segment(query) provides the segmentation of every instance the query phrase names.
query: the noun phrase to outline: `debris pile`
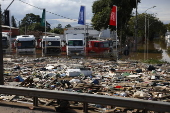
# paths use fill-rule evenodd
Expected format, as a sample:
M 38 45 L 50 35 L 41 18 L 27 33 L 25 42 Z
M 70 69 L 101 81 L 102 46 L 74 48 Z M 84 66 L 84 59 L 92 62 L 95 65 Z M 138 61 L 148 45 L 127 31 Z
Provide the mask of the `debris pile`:
M 169 64 L 152 64 L 140 63 L 136 61 L 113 61 L 98 59 L 76 59 L 53 57 L 43 57 L 34 59 L 32 58 L 20 58 L 16 59 L 8 58 L 4 59 L 4 75 L 5 85 L 11 85 L 21 87 L 25 87 L 42 89 L 57 90 L 73 92 L 88 93 L 93 94 L 113 96 L 118 96 L 128 98 L 137 98 L 147 100 L 159 101 L 163 101 L 170 102 L 170 69 Z M 45 99 L 39 98 L 39 103 L 46 105 L 64 106 L 68 106 L 68 102 L 64 100 L 59 100 Z M 88 104 L 92 107 L 95 107 L 95 110 L 114 111 L 128 111 L 128 108 L 115 107 L 111 106 L 106 106 L 94 104 Z M 30 97 L 15 96 L 11 96 L 1 95 L 0 99 L 4 100 L 15 101 L 20 101 L 31 102 L 33 101 Z M 69 102 L 69 106 L 77 106 L 82 105 L 82 103 L 76 102 Z M 134 112 L 138 112 L 141 110 L 134 110 L 130 110 Z

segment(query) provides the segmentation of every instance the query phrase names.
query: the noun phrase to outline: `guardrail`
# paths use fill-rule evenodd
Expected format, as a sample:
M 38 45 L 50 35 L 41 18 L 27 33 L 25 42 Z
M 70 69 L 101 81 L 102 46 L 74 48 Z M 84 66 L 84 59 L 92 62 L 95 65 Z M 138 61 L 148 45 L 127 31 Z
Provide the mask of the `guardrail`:
M 59 91 L 55 90 L 40 89 L 30 88 L 20 87 L 8 86 L 0 85 L 0 94 L 5 94 L 23 96 L 29 96 L 35 98 L 32 100 L 34 100 L 33 104 L 34 106 L 38 106 L 38 98 L 58 99 L 62 99 L 71 101 L 75 101 L 82 102 L 84 103 L 83 107 L 83 111 L 86 113 L 88 112 L 88 103 L 91 103 L 105 105 L 111 105 L 121 107 L 125 107 L 129 108 L 140 109 L 149 111 L 164 112 L 170 112 L 170 104 L 169 102 L 155 101 L 144 100 L 140 99 L 132 98 L 118 97 L 102 95 L 90 94 L 74 92 Z

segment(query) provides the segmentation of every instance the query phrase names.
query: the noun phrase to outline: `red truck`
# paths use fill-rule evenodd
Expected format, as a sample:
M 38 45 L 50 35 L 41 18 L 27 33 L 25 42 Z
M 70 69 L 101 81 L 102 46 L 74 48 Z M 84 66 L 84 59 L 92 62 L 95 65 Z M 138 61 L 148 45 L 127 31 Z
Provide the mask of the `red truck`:
M 91 40 L 87 42 L 86 52 L 89 53 L 90 52 L 101 53 L 107 51 L 111 50 L 110 49 L 109 41 L 105 41 L 95 40 Z

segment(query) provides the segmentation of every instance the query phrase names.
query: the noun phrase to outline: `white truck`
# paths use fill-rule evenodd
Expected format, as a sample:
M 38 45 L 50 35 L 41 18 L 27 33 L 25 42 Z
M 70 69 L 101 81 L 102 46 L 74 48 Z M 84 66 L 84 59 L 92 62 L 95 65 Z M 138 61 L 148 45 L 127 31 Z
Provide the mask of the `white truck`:
M 11 42 L 10 44 L 11 40 L 10 42 L 10 37 L 8 32 L 2 32 L 2 41 L 3 53 L 10 53 L 11 49 Z
M 15 39 L 14 45 L 16 48 L 16 53 L 20 54 L 21 53 L 31 53 L 35 54 L 36 52 L 36 48 L 37 42 L 35 37 L 33 36 L 35 35 L 19 35 L 18 37 L 17 35 L 16 41 Z
M 85 35 L 83 34 L 66 34 L 66 51 L 68 56 L 81 55 L 85 55 L 85 44 L 86 46 L 85 41 Z
M 50 36 L 43 36 L 42 42 L 41 46 L 42 44 L 42 50 L 44 54 L 60 54 L 61 52 L 61 40 L 60 36 L 48 35 Z

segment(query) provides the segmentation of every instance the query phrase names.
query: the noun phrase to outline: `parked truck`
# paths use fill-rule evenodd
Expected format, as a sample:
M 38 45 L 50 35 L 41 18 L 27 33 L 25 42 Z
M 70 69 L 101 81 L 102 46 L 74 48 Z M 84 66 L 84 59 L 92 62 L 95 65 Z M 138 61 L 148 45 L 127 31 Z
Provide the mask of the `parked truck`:
M 9 53 L 11 50 L 11 46 L 9 33 L 7 32 L 2 32 L 2 43 L 3 53 Z
M 110 47 L 109 45 L 109 41 L 103 40 L 105 41 L 101 40 L 89 40 L 87 44 L 87 45 L 86 49 L 87 53 L 92 52 L 97 53 L 101 53 L 107 51 L 109 51 Z
M 37 43 L 35 38 L 34 35 L 19 35 L 18 37 L 17 35 L 16 41 L 15 39 L 14 45 L 16 48 L 16 53 L 19 53 L 17 54 L 22 53 L 31 53 L 35 54 L 36 52 L 36 45 Z
M 44 54 L 60 54 L 61 52 L 61 40 L 60 36 L 48 35 L 50 36 L 43 36 L 42 42 L 41 46 L 42 44 L 42 50 Z
M 66 34 L 66 51 L 68 56 L 70 56 L 74 55 L 72 56 L 77 55 L 85 55 L 85 44 L 86 46 L 85 41 L 85 35 L 83 34 Z

